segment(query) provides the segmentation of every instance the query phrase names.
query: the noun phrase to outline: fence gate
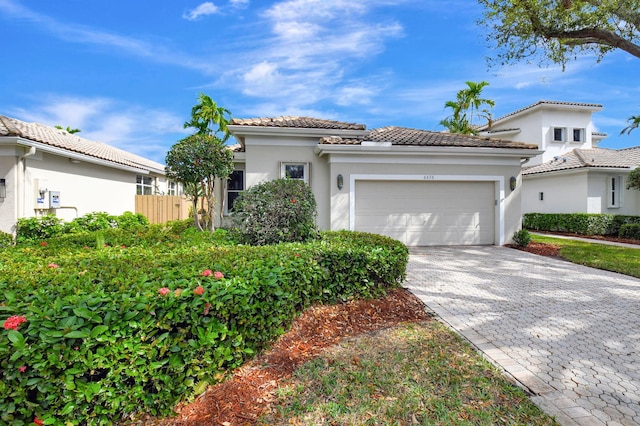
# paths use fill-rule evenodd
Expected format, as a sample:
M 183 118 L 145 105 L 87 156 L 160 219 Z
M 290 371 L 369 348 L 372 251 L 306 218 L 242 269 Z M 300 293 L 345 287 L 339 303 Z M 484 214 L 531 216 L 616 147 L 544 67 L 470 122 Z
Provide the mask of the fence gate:
M 169 221 L 187 219 L 189 216 L 189 209 L 192 203 L 184 197 L 180 196 L 156 195 L 135 195 L 135 212 L 142 214 L 148 219 L 150 223 L 165 223 Z

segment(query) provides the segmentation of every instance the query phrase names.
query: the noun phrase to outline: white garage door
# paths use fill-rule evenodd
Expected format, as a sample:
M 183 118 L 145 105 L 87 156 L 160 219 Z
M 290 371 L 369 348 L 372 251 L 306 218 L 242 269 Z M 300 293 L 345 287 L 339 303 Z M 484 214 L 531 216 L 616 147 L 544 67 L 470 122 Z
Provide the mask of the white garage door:
M 385 235 L 399 240 L 410 246 L 453 245 L 490 245 L 495 243 L 495 182 L 399 181 L 356 181 L 355 192 L 355 230 Z

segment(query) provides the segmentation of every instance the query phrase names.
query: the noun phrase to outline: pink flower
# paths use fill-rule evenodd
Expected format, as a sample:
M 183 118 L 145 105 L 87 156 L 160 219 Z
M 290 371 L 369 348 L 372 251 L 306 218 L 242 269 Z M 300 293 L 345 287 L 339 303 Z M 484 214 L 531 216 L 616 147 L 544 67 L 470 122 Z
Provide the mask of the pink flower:
M 224 278 L 224 274 L 221 272 L 219 271 L 215 271 L 213 275 L 215 279 L 220 279 Z
M 42 420 L 37 417 L 35 417 L 33 421 L 33 423 L 40 426 L 44 424 Z
M 183 291 L 181 288 L 179 288 L 174 291 L 174 295 L 177 297 L 179 297 Z
M 198 286 L 193 290 L 194 294 L 199 295 L 200 295 L 204 294 L 205 290 L 204 287 L 200 286 Z
M 203 313 L 205 316 L 208 315 L 209 312 L 212 305 L 211 304 L 207 302 L 204 307 L 204 311 Z
M 121 245 L 121 248 L 124 249 L 126 248 L 126 245 Z
M 296 199 L 294 198 L 292 198 L 291 201 L 291 203 L 296 203 Z
M 213 274 L 213 272 L 211 270 L 207 269 L 208 270 L 204 270 L 201 274 L 203 275 L 201 276 L 207 277 Z
M 299 253 L 295 253 L 294 255 L 297 259 L 298 257 L 299 259 L 300 255 Z
M 39 244 L 43 247 L 49 246 L 47 245 L 49 244 L 45 241 L 43 241 Z
M 160 295 L 164 296 L 171 292 L 169 288 L 163 287 L 164 288 L 160 288 L 158 291 Z
M 27 369 L 27 367 L 23 365 L 24 366 L 19 367 L 19 372 L 24 373 Z
M 54 269 L 60 268 L 59 267 L 59 265 L 55 263 L 52 263 L 48 264 L 48 267 Z
M 17 330 L 21 323 L 26 322 L 27 322 L 27 320 L 25 316 L 11 316 L 4 321 L 3 327 L 8 330 L 9 329 Z

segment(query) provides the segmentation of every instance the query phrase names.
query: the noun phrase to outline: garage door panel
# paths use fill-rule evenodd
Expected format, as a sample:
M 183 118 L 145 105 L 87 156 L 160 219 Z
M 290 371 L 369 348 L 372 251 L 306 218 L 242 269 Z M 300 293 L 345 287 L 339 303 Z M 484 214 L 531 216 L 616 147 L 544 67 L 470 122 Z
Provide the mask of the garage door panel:
M 386 235 L 399 240 L 410 246 L 432 245 L 473 244 L 494 244 L 495 191 L 493 182 L 469 182 L 359 181 L 356 184 L 356 197 L 355 214 L 356 230 Z

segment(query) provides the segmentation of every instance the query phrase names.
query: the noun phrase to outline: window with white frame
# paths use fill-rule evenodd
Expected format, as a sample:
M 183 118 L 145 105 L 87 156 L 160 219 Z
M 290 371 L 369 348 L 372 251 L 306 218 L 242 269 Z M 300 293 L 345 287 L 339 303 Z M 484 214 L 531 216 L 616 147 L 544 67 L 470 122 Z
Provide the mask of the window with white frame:
M 174 195 L 172 196 L 178 195 L 177 190 L 177 186 L 176 182 L 172 181 L 168 181 L 167 184 L 167 194 L 170 195 Z
M 572 142 L 584 142 L 585 129 L 579 128 L 576 128 L 572 129 Z
M 154 180 L 152 177 L 148 176 L 136 175 L 136 195 L 152 195 L 154 191 L 153 192 L 154 184 Z
M 621 206 L 622 188 L 622 180 L 620 176 L 610 176 L 607 178 L 608 182 L 607 188 L 608 194 L 607 199 L 609 208 L 618 208 Z
M 566 139 L 566 128 L 562 127 L 555 127 L 551 130 L 553 130 L 553 134 L 552 134 L 554 143 L 555 142 L 564 142 Z
M 244 189 L 244 170 L 234 170 L 229 176 L 227 182 L 226 207 L 227 213 L 233 211 L 233 207 L 234 203 L 238 196 Z
M 308 184 L 309 184 L 309 163 L 283 162 L 281 165 L 281 178 L 287 178 L 292 179 L 301 180 Z

